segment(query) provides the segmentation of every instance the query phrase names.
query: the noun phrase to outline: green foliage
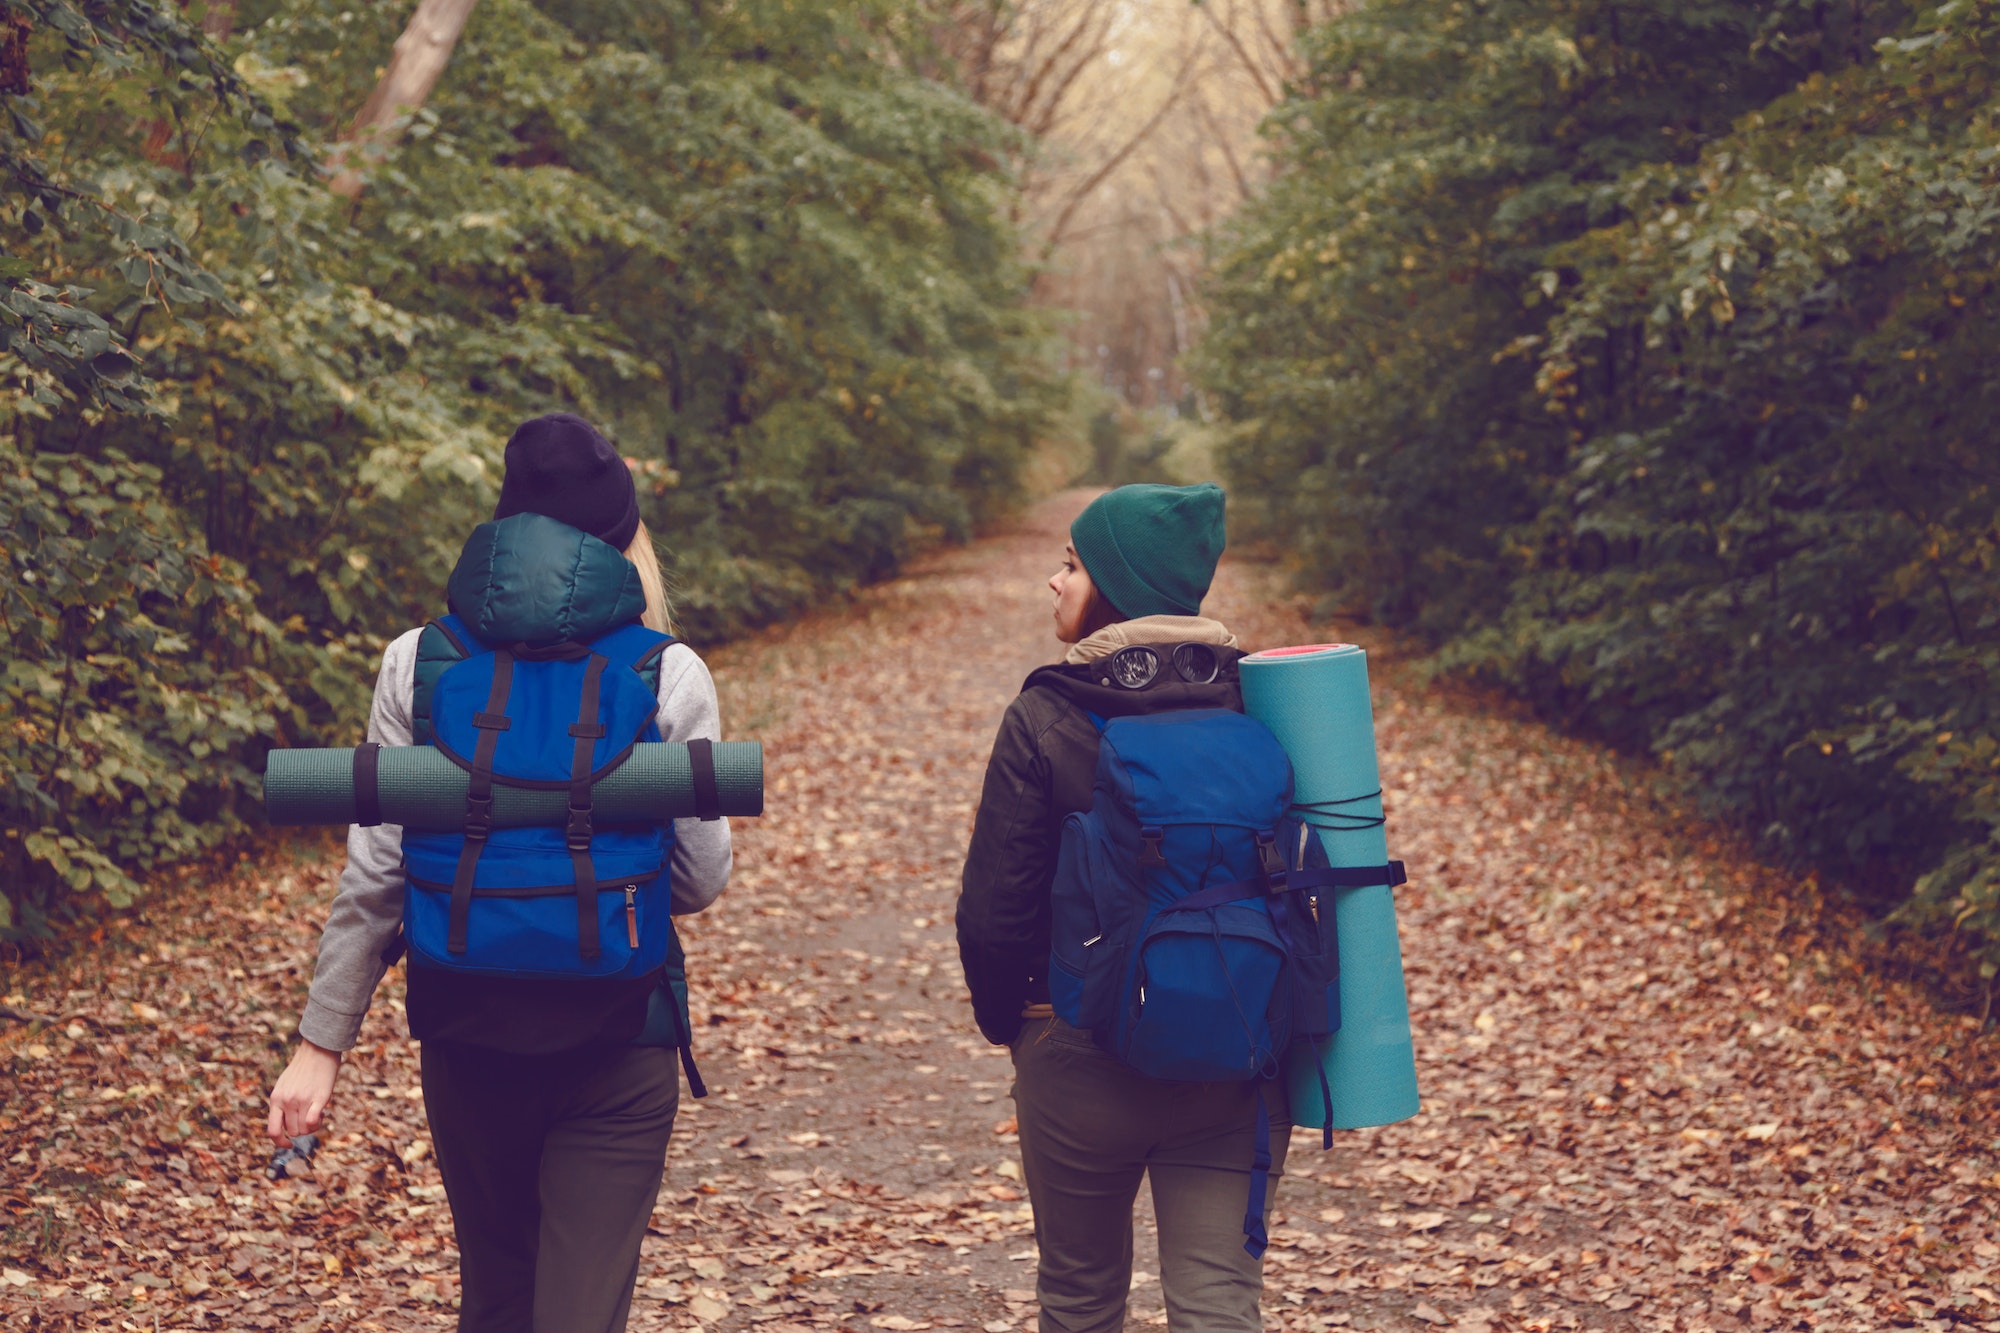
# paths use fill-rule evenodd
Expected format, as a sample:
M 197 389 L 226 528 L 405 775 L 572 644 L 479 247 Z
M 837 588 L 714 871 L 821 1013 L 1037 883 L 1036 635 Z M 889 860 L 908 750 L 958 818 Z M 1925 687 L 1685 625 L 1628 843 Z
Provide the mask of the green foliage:
M 2000 722 L 1992 703 L 2000 660 L 2000 443 L 1993 424 L 2000 204 L 1993 75 L 2000 21 L 1989 4 L 1652 6 L 1432 0 L 1367 6 L 1320 34 L 1313 83 L 1273 119 L 1286 177 L 1229 241 L 1206 378 L 1240 423 L 1229 466 L 1313 574 L 1355 604 L 1428 635 L 1444 664 L 1508 682 L 1566 721 L 1658 751 L 1714 809 L 1745 822 L 1782 853 L 1916 891 L 1913 914 L 1949 916 L 1990 940 L 1987 969 L 2000 962 Z
M 1220 479 L 1217 461 L 1219 446 L 1231 435 L 1228 425 L 1211 425 L 1158 410 L 1141 412 L 1114 400 L 1110 408 L 1091 421 L 1095 463 L 1091 481 L 1104 486 L 1147 483 L 1185 486 Z
M 16 779 L 0 804 L 0 881 L 11 887 L 17 932 L 42 932 L 69 907 L 62 887 L 124 899 L 148 867 L 210 845 L 241 824 L 262 748 L 352 736 L 385 638 L 438 611 L 451 558 L 493 502 L 505 434 L 525 415 L 568 408 L 602 423 L 636 467 L 646 518 L 670 570 L 682 632 L 710 641 L 886 573 L 922 542 L 961 535 L 1008 503 L 1054 392 L 1009 220 L 1011 131 L 885 57 L 870 6 L 484 0 L 441 83 L 394 151 L 367 159 L 368 189 L 353 203 L 324 189 L 309 148 L 346 124 L 408 16 L 407 4 L 240 6 L 230 48 L 218 52 L 167 8 L 83 11 L 129 55 L 77 57 L 53 7 L 33 10 L 32 99 L 40 142 L 0 138 L 8 170 L 39 170 L 68 203 L 60 216 L 32 193 L 0 205 L 16 334 L 0 364 L 0 605 L 14 647 L 0 681 L 0 752 Z M 86 337 L 21 339 L 32 319 Z
M 230 302 L 218 281 L 194 259 L 166 213 L 145 201 L 126 209 L 81 173 L 53 167 L 45 159 L 42 102 L 35 94 L 31 57 L 38 45 L 72 71 L 87 70 L 117 84 L 120 97 L 107 97 L 102 110 L 149 108 L 179 124 L 184 143 L 195 105 L 239 116 L 248 133 L 239 146 L 252 159 L 269 155 L 273 135 L 287 152 L 297 150 L 288 125 L 281 125 L 198 31 L 179 12 L 140 0 L 6 0 L 0 17 L 0 97 L 6 98 L 6 122 L 0 125 L 0 171 L 18 197 L 12 223 L 25 238 L 80 227 L 90 232 L 133 295 L 131 300 L 181 306 L 184 313 Z M 0 361 L 0 400 L 24 394 L 45 410 L 79 395 L 127 411 L 141 410 L 145 401 L 125 339 L 105 313 L 85 303 L 92 289 L 76 286 L 60 256 L 45 270 L 11 246 L 0 266 L 0 330 L 5 330 L 5 359 Z

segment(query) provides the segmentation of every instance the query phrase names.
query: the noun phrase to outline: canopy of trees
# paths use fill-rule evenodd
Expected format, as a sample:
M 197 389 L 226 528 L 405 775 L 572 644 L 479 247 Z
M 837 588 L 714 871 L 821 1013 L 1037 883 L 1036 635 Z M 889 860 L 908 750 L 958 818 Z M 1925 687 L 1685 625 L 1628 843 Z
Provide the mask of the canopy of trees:
M 147 868 L 213 845 L 240 824 L 264 748 L 353 738 L 385 636 L 436 612 L 451 559 L 494 500 L 503 439 L 522 417 L 564 407 L 600 421 L 635 463 L 646 515 L 677 585 L 677 620 L 698 641 L 781 615 L 892 568 L 917 542 L 961 534 L 1005 504 L 1054 389 L 1011 218 L 1019 133 L 898 55 L 920 28 L 870 1 L 483 0 L 425 106 L 383 132 L 379 106 L 338 157 L 341 191 L 329 190 L 325 162 L 374 86 L 411 11 L 408 3 L 245 0 L 187 12 L 142 0 L 0 0 L 0 237 L 0 632 L 0 759 L 10 778 L 0 802 L 0 933 L 36 934 L 75 903 L 126 900 Z
M 1558 718 L 1657 752 L 1710 803 L 1788 854 L 1916 895 L 1911 909 L 1983 934 L 1989 978 L 2000 963 L 2000 367 L 1992 355 L 2000 312 L 2000 9 L 1973 0 L 1754 4 L 1704 0 L 1377 0 L 1315 31 L 1309 71 L 1267 125 L 1281 175 L 1224 240 L 1201 379 L 1232 419 L 1236 493 L 1257 503 L 1259 523 L 1348 607 L 1415 630 L 1440 648 L 1440 663 L 1514 685 Z

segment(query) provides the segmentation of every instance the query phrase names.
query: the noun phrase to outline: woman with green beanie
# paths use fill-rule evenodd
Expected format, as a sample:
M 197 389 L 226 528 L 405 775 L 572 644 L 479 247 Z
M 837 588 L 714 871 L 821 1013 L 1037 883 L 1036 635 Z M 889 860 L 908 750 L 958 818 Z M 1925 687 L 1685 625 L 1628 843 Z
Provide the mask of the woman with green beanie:
M 1108 719 L 1189 709 L 1242 709 L 1235 664 L 1245 654 L 1226 626 L 1199 613 L 1225 543 L 1224 492 L 1208 486 L 1127 485 L 1098 497 L 1074 520 L 1061 567 L 1051 579 L 1055 636 L 1068 647 L 1062 663 L 1034 671 L 1004 716 L 987 770 L 956 911 L 961 956 L 978 1024 L 988 1040 L 1012 1047 L 1022 1160 L 1036 1222 L 1042 1333 L 1107 1333 L 1123 1326 L 1133 1263 L 1132 1211 L 1142 1179 L 1149 1176 L 1159 1228 L 1160 1278 L 1173 1333 L 1220 1333 L 1260 1327 L 1261 1262 L 1244 1247 L 1245 1197 L 1250 1193 L 1258 1099 L 1267 1098 L 1273 1176 L 1282 1170 L 1289 1119 L 1281 1091 L 1264 1079 L 1238 1083 L 1172 1083 L 1143 1076 L 1056 1015 L 1050 1002 L 1051 897 L 1064 818 L 1091 808 L 1101 729 Z

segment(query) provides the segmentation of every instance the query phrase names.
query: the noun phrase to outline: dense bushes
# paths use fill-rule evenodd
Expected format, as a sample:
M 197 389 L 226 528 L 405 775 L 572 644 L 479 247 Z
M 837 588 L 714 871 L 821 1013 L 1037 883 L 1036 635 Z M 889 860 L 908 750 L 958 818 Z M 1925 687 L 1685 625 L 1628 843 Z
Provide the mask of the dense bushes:
M 1347 604 L 1427 634 L 1445 665 L 1507 681 L 1564 720 L 1655 749 L 1717 810 L 1746 822 L 1783 853 L 1917 889 L 1916 910 L 1977 929 L 2000 964 L 2000 721 L 1993 702 L 2000 659 L 2000 427 L 1996 427 L 2000 163 L 1994 82 L 2000 20 L 1986 4 L 1691 5 L 1424 0 L 1366 6 L 1318 34 L 1313 80 L 1271 122 L 1285 176 L 1227 242 L 1204 378 L 1238 423 L 1230 466 L 1262 517 Z
M 147 866 L 209 846 L 233 827 L 262 747 L 352 734 L 384 638 L 434 612 L 457 545 L 491 507 L 504 435 L 522 416 L 566 406 L 602 422 L 638 466 L 646 515 L 671 565 L 684 632 L 708 640 L 891 570 L 918 542 L 962 534 L 1008 501 L 1051 389 L 1009 222 L 1011 131 L 886 57 L 865 4 L 483 0 L 432 101 L 354 203 L 325 190 L 313 154 L 361 103 L 409 11 L 405 3 L 243 3 L 220 53 L 177 10 L 134 0 L 0 0 L 0 169 L 43 189 L 11 192 L 0 207 L 6 250 L 0 364 L 0 623 L 10 642 L 0 686 L 0 759 L 14 777 L 0 801 L 0 932 L 44 931 L 70 891 L 126 898 Z

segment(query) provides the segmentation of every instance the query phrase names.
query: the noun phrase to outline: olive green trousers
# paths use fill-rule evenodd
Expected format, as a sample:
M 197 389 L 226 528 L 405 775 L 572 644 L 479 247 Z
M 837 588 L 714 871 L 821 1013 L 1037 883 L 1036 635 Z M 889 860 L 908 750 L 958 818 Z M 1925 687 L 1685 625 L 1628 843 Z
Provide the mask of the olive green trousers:
M 1266 1223 L 1291 1131 L 1282 1092 L 1265 1083 L 1176 1083 L 1146 1078 L 1095 1046 L 1087 1035 L 1057 1019 L 1030 1018 L 1013 1046 L 1018 1127 L 1039 1252 L 1040 1333 L 1113 1333 L 1124 1325 L 1134 1259 L 1133 1210 L 1141 1180 L 1149 1176 L 1159 1233 L 1159 1273 L 1171 1333 L 1251 1333 L 1261 1327 L 1262 1263 L 1245 1251 L 1244 1225 L 1251 1183 L 1257 1099 L 1265 1096 L 1270 1114 L 1271 1185 L 1265 1200 Z

